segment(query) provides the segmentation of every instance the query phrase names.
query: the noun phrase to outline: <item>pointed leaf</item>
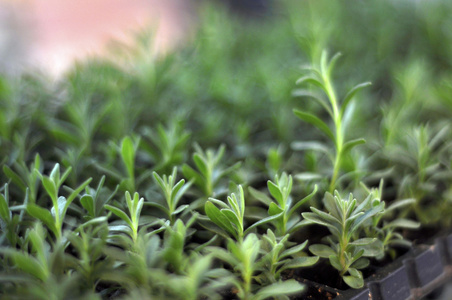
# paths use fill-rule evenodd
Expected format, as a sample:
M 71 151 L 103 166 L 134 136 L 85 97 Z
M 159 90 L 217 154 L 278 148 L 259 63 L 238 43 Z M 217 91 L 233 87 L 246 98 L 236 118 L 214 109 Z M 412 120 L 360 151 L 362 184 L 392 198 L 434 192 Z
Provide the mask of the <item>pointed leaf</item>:
M 341 105 L 341 109 L 340 114 L 341 118 L 343 116 L 346 109 L 349 103 L 353 98 L 358 91 L 362 89 L 371 85 L 371 82 L 366 82 L 359 84 L 352 88 L 346 95 Z
M 58 235 L 57 229 L 56 229 L 55 225 L 55 221 L 52 215 L 49 211 L 34 204 L 28 204 L 26 210 L 29 215 L 39 220 L 45 224 L 54 234 Z
M 294 109 L 294 114 L 299 118 L 306 122 L 311 124 L 315 126 L 328 136 L 335 144 L 336 140 L 335 136 L 331 130 L 326 123 L 325 123 L 319 118 L 309 113 Z
M 268 286 L 262 288 L 256 293 L 255 298 L 257 300 L 261 300 L 266 299 L 270 297 L 275 297 L 281 295 L 289 295 L 299 293 L 304 290 L 304 286 L 295 280 L 291 278 L 290 280 L 282 281 L 274 283 Z
M 7 177 L 23 191 L 25 191 L 27 187 L 23 180 L 20 178 L 21 177 L 6 165 L 3 166 L 3 171 Z
M 207 201 L 205 205 L 205 211 L 210 220 L 221 228 L 225 230 L 230 234 L 235 235 L 235 231 L 228 218 L 224 215 L 221 212 L 212 202 L 208 201 Z
M 282 213 L 276 215 L 270 216 L 259 221 L 253 224 L 245 230 L 245 235 L 252 229 L 263 224 L 270 222 L 277 219 L 281 216 L 282 216 L 284 212 L 280 212 Z
M 133 226 L 132 222 L 125 212 L 124 212 L 118 208 L 115 207 L 107 204 L 103 206 L 105 207 L 104 208 L 110 211 L 117 216 L 127 223 L 129 226 L 133 228 Z
M 309 247 L 310 252 L 317 256 L 324 257 L 322 258 L 327 258 L 332 255 L 335 255 L 335 251 L 330 247 L 326 245 L 320 244 L 314 244 Z
M 289 262 L 283 265 L 283 267 L 278 271 L 282 271 L 288 269 L 292 269 L 306 267 L 316 264 L 319 259 L 319 256 L 305 256 L 303 257 L 297 257 L 293 259 L 289 260 Z
M 127 137 L 124 137 L 121 143 L 121 153 L 122 159 L 126 167 L 129 178 L 133 178 L 134 174 L 135 152 L 134 146 L 132 140 L 129 136 L 125 136 Z
M 353 148 L 358 145 L 366 143 L 366 141 L 365 140 L 361 138 L 362 139 L 357 139 L 346 142 L 343 146 L 343 150 L 342 150 L 344 155 L 348 153 Z

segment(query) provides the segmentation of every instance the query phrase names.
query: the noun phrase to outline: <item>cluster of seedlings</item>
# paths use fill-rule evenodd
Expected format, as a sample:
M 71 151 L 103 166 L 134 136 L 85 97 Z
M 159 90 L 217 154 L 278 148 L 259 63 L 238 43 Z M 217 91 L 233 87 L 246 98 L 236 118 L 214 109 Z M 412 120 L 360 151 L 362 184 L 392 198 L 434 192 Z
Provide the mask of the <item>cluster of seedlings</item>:
M 17 78 L 0 77 L 0 297 L 10 299 L 302 299 L 310 296 L 303 277 L 341 289 L 362 288 L 368 272 L 397 258 L 418 241 L 450 227 L 452 208 L 452 133 L 448 123 L 452 114 L 452 52 L 443 48 L 452 46 L 452 34 L 442 29 L 452 6 L 448 1 L 415 2 L 386 0 L 371 4 L 358 3 L 351 9 L 323 1 L 283 1 L 264 19 L 242 21 L 215 7 L 205 6 L 202 24 L 194 41 L 166 57 L 149 59 L 138 42 L 136 55 L 121 68 L 98 59 L 78 65 L 59 82 L 47 82 L 43 74 L 30 74 Z M 346 55 L 333 55 L 323 49 L 340 50 Z M 139 35 L 136 41 L 144 43 L 148 40 Z M 419 25 L 413 28 L 411 20 L 415 17 Z M 292 67 L 295 62 L 307 67 Z

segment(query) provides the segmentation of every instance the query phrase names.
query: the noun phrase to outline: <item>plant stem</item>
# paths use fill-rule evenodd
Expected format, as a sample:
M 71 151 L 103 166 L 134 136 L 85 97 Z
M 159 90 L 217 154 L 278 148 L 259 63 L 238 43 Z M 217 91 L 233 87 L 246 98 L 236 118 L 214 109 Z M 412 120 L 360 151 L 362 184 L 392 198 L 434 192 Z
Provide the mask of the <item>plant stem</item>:
M 339 173 L 341 161 L 343 144 L 342 123 L 342 117 L 340 114 L 336 96 L 334 89 L 326 71 L 323 71 L 323 79 L 325 86 L 327 95 L 330 101 L 332 108 L 333 115 L 333 119 L 335 127 L 336 138 L 335 142 L 336 154 L 333 165 L 333 172 L 330 183 L 329 190 L 330 193 L 333 193 Z

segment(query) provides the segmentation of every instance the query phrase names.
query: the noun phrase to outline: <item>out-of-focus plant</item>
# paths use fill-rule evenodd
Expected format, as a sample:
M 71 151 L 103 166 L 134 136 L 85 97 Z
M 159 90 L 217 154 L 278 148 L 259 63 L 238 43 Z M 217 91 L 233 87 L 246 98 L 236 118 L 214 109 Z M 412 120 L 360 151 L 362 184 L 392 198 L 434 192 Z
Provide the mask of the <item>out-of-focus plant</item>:
M 316 149 L 320 148 L 326 151 L 326 154 L 331 161 L 333 167 L 328 190 L 332 193 L 337 186 L 337 182 L 343 167 L 344 160 L 355 146 L 365 143 L 365 140 L 361 138 L 352 140 L 346 140 L 346 135 L 350 130 L 350 122 L 352 118 L 353 108 L 352 101 L 356 93 L 360 90 L 370 85 L 369 82 L 359 84 L 352 88 L 344 97 L 340 104 L 332 80 L 332 72 L 338 59 L 341 54 L 337 54 L 328 61 L 327 53 L 325 50 L 321 56 L 319 68 L 309 68 L 312 74 L 299 78 L 296 84 L 307 83 L 316 86 L 326 95 L 327 100 L 321 95 L 314 94 L 309 91 L 305 94 L 315 100 L 324 108 L 332 122 L 332 129 L 328 124 L 324 122 L 320 116 L 304 111 L 295 109 L 294 112 L 297 117 L 304 121 L 313 125 L 323 132 L 333 144 L 334 148 L 334 153 L 330 152 L 329 147 L 319 147 L 317 142 L 313 143 L 309 142 L 305 144 L 307 150 L 311 144 Z
M 225 146 L 221 145 L 217 151 L 210 149 L 204 150 L 196 143 L 194 144 L 195 152 L 192 157 L 194 163 L 195 163 L 197 170 L 194 169 L 187 164 L 183 164 L 182 171 L 183 173 L 188 179 L 193 180 L 194 184 L 200 188 L 205 198 L 222 194 L 228 189 L 223 186 L 220 186 L 220 180 L 241 166 L 241 162 L 237 162 L 233 166 L 225 168 L 221 166 L 222 159 L 225 153 Z
M 409 240 L 405 239 L 401 233 L 397 232 L 398 229 L 416 229 L 420 227 L 420 223 L 404 218 L 398 217 L 400 218 L 394 217 L 394 210 L 404 210 L 409 209 L 409 206 L 414 204 L 416 200 L 412 198 L 395 201 L 381 212 L 373 216 L 364 223 L 364 236 L 371 238 L 376 238 L 380 240 L 383 246 L 384 251 L 378 256 L 375 258 L 382 259 L 387 253 L 391 258 L 395 258 L 396 253 L 393 247 L 396 246 L 410 247 L 412 244 Z M 361 185 L 368 195 L 372 199 L 364 209 L 369 210 L 383 202 L 382 198 L 383 194 L 383 180 L 381 180 L 378 188 L 372 188 L 370 189 L 363 184 Z M 384 220 L 389 218 L 392 215 L 391 221 Z

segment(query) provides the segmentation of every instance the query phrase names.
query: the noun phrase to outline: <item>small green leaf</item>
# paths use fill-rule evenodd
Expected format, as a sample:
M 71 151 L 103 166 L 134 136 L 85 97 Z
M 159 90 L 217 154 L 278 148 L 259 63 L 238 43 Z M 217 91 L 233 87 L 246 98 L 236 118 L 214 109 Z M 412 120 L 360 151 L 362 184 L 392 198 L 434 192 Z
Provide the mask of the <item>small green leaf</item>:
M 129 217 L 128 217 L 126 213 L 121 210 L 120 209 L 110 205 L 106 204 L 105 206 L 104 204 L 104 208 L 110 211 L 117 216 L 127 223 L 131 228 L 133 228 L 133 224 Z
M 129 178 L 133 178 L 134 176 L 134 171 L 135 155 L 135 151 L 134 146 L 132 140 L 129 136 L 125 136 L 127 137 L 124 137 L 121 143 L 121 154 L 122 158 L 127 170 Z
M 21 177 L 6 165 L 3 166 L 3 171 L 7 177 L 23 191 L 25 191 L 27 187 L 23 180 L 20 178 Z
M 351 268 L 347 271 L 349 271 L 351 275 L 353 272 L 353 275 L 349 276 L 344 276 L 342 277 L 345 283 L 351 287 L 355 289 L 358 289 L 363 287 L 364 285 L 364 281 L 362 275 L 362 273 L 355 269 Z
M 88 211 L 89 215 L 94 216 L 95 216 L 94 205 L 94 200 L 92 196 L 87 194 L 80 198 L 80 202 L 83 207 Z
M 365 140 L 361 138 L 362 139 L 357 139 L 346 142 L 343 146 L 343 150 L 342 150 L 344 155 L 348 153 L 351 149 L 358 145 L 363 144 L 365 144 L 366 141 Z
M 177 208 L 173 213 L 172 211 L 172 215 L 176 215 L 183 211 L 190 206 L 187 203 L 186 205 L 182 205 Z
M 298 253 L 303 250 L 306 246 L 308 242 L 308 241 L 303 242 L 303 243 L 285 250 L 285 251 L 282 252 L 280 256 L 281 259 L 286 257 L 294 255 Z
M 398 228 L 415 229 L 419 228 L 421 224 L 418 222 L 413 221 L 408 219 L 399 218 L 399 219 L 394 220 L 385 225 L 384 225 L 383 229 L 394 228 Z
M 271 202 L 268 209 L 268 213 L 271 217 L 272 216 L 279 214 L 284 211 L 283 209 L 279 207 L 276 203 L 272 202 L 272 204 Z
M 55 235 L 59 234 L 55 226 L 55 221 L 52 215 L 49 211 L 34 204 L 28 204 L 26 208 L 27 213 L 31 216 L 39 220 L 45 224 Z
M 289 279 L 291 280 L 277 282 L 265 287 L 261 288 L 255 295 L 255 300 L 261 300 L 266 299 L 270 297 L 275 297 L 281 295 L 289 295 L 299 293 L 304 290 L 304 286 L 295 280 L 293 279 Z
M 325 258 L 327 258 L 332 255 L 335 255 L 335 251 L 330 247 L 326 245 L 320 244 L 314 244 L 309 247 L 310 252 L 314 254 L 315 255 Z
M 204 158 L 197 153 L 193 154 L 193 160 L 195 163 L 199 171 L 205 176 L 207 176 L 209 173 L 208 169 L 209 171 L 208 165 Z
M 230 234 L 235 235 L 235 231 L 230 222 L 228 218 L 222 214 L 220 210 L 211 202 L 207 201 L 205 205 L 205 211 L 210 220 L 221 228 L 225 230 Z
M 331 255 L 328 257 L 331 265 L 338 270 L 341 271 L 344 267 L 341 263 L 338 256 L 336 255 Z
M 374 238 L 363 238 L 356 240 L 348 244 L 352 245 L 361 246 L 370 244 L 376 241 L 378 239 Z
M 272 181 L 268 180 L 267 182 L 267 186 L 270 193 L 278 203 L 281 207 L 284 207 L 283 198 L 283 196 L 278 186 L 273 183 Z
M 56 185 L 53 180 L 46 176 L 43 176 L 42 179 L 42 183 L 48 195 L 51 197 L 52 201 L 57 199 L 57 189 Z
M 316 86 L 321 88 L 322 90 L 326 91 L 326 89 L 324 85 L 321 81 L 314 77 L 309 75 L 305 76 L 304 76 L 298 79 L 296 82 L 297 85 L 304 83 L 312 84 Z
M 362 269 L 368 267 L 370 263 L 370 260 L 366 258 L 361 258 L 357 260 L 350 266 L 353 268 L 358 269 Z
M 11 219 L 12 215 L 11 210 L 10 212 L 9 207 L 5 197 L 1 194 L 0 195 L 0 217 L 3 221 L 8 223 Z
M 315 126 L 323 132 L 335 143 L 336 143 L 336 139 L 334 134 L 326 123 L 325 123 L 319 118 L 309 113 L 294 109 L 294 114 L 299 118 L 306 122 L 311 124 Z
M 251 195 L 256 199 L 267 206 L 270 206 L 271 202 L 272 204 L 273 202 L 270 197 L 269 197 L 264 193 L 255 189 L 254 188 L 250 186 L 248 189 Z
M 280 212 L 282 213 L 276 215 L 270 216 L 259 221 L 255 223 L 248 227 L 245 231 L 245 235 L 252 229 L 263 224 L 270 222 L 277 219 L 283 215 L 283 212 Z
M 289 262 L 283 265 L 283 267 L 279 270 L 282 271 L 288 269 L 292 269 L 306 267 L 316 264 L 320 257 L 316 256 L 305 256 L 303 257 L 297 257 L 293 259 L 289 260 Z
M 340 116 L 342 117 L 349 103 L 353 98 L 358 91 L 362 89 L 371 85 L 371 82 L 365 82 L 360 84 L 359 84 L 352 88 L 345 96 L 341 106 Z

